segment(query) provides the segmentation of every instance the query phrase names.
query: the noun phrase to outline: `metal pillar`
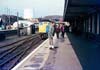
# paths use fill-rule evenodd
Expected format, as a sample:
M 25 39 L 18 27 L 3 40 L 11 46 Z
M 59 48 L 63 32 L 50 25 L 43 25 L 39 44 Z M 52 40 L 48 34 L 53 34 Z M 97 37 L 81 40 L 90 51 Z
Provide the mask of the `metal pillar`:
M 92 16 L 90 16 L 90 33 L 92 33 Z
M 94 24 L 95 34 L 97 34 L 97 13 L 95 13 L 94 18 Z
M 97 17 L 97 34 L 100 34 L 100 14 L 98 12 Z
M 88 22 L 88 31 L 91 32 L 90 29 L 91 31 L 91 21 L 89 16 L 88 20 L 89 24 Z
M 20 37 L 20 33 L 19 24 L 18 20 L 19 22 L 19 13 L 17 11 L 17 33 L 18 37 Z
M 92 17 L 92 33 L 95 33 L 94 22 L 94 14 Z

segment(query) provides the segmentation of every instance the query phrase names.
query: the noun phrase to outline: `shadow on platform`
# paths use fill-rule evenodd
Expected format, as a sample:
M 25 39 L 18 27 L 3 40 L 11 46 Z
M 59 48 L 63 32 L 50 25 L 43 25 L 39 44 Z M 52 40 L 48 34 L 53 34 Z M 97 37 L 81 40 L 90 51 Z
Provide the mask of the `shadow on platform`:
M 80 38 L 82 37 L 75 36 L 70 33 L 67 34 L 67 35 L 75 51 L 77 56 L 78 56 L 80 62 L 83 68 L 83 70 L 100 70 L 100 47 L 98 47 L 93 43 L 92 43 L 87 40 Z

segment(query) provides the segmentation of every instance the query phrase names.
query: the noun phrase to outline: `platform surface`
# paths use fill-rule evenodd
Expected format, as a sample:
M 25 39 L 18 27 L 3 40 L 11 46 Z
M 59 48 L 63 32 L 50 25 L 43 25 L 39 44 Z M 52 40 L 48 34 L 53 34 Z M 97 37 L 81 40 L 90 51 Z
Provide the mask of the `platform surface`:
M 46 62 L 43 68 L 43 70 L 82 70 L 82 67 L 75 53 L 69 40 L 67 36 L 66 35 L 64 39 L 60 38 L 61 39 L 56 39 L 56 37 L 54 37 L 54 43 L 55 47 L 59 47 L 55 49 L 50 51 L 50 54 L 47 61 Z

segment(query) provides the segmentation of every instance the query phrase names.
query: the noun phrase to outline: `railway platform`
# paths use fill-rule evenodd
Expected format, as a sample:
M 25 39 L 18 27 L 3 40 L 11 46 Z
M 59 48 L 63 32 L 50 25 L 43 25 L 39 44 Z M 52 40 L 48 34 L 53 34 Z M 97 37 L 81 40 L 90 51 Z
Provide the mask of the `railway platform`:
M 13 68 L 11 69 L 14 70 L 83 70 L 79 60 L 77 57 L 77 56 L 73 48 L 72 47 L 71 43 L 68 37 L 69 36 L 65 36 L 65 37 L 63 40 L 62 38 L 58 39 L 57 40 L 56 36 L 54 36 L 54 46 L 57 48 L 50 50 L 49 47 L 49 41 L 48 39 L 46 40 L 39 46 L 33 51 L 24 59 L 18 64 Z

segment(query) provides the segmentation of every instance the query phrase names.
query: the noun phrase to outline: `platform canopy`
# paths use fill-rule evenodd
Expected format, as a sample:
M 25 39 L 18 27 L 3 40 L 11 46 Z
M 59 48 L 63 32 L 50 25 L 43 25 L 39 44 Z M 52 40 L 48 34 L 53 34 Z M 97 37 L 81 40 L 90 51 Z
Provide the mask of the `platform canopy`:
M 74 18 L 80 16 L 84 16 L 88 14 L 90 14 L 97 11 L 100 11 L 100 0 L 65 0 L 65 4 L 64 13 L 64 18 L 65 22 L 66 20 Z

